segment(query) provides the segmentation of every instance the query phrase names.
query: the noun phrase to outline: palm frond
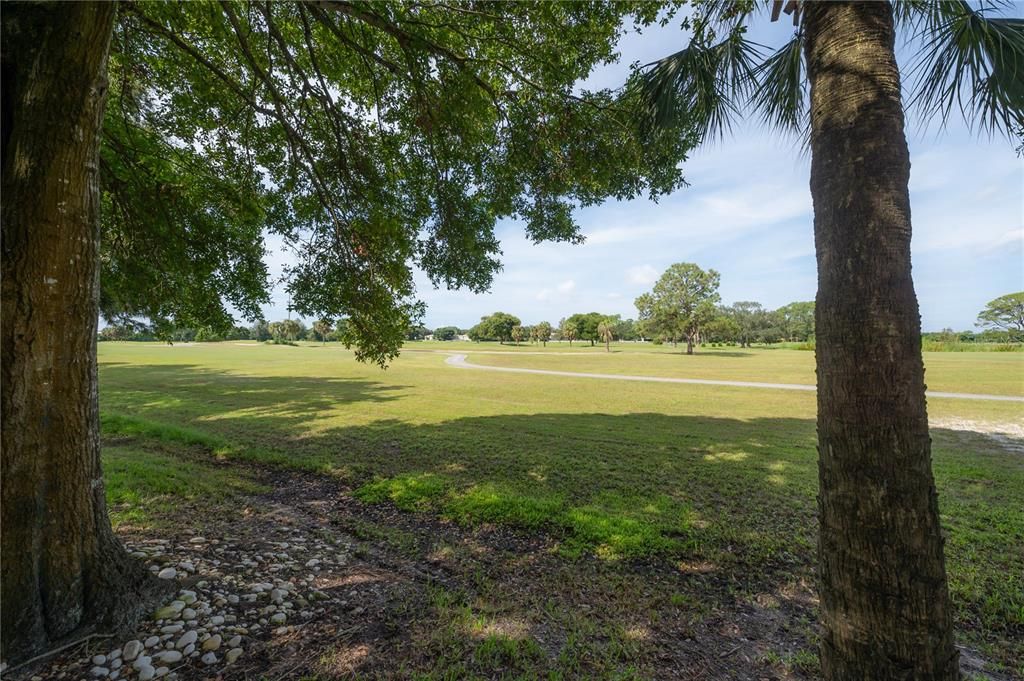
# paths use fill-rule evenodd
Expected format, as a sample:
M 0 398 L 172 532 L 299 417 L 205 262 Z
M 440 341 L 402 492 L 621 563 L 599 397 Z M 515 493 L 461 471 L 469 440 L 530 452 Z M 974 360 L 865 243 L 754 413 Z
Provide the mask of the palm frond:
M 762 114 L 764 122 L 771 127 L 800 132 L 806 127 L 806 89 L 802 50 L 802 39 L 800 34 L 795 34 L 793 38 L 758 66 L 755 72 L 756 85 L 751 96 L 752 103 Z
M 649 65 L 649 69 L 639 73 L 634 84 L 638 90 L 645 109 L 647 123 L 658 128 L 674 127 L 685 121 L 695 125 L 700 140 L 721 136 L 730 129 L 731 121 L 738 113 L 737 103 L 746 97 L 754 80 L 755 63 L 759 56 L 759 46 L 745 39 L 743 27 L 738 27 L 719 43 L 706 46 L 695 40 L 686 48 Z
M 1024 20 L 1013 18 L 996 18 L 988 16 L 995 6 L 990 3 L 976 10 L 964 0 L 946 0 L 921 6 L 913 20 L 917 36 L 922 42 L 912 73 L 916 78 L 911 104 L 917 107 L 925 118 L 938 117 L 944 125 L 956 105 L 970 126 L 978 125 L 984 130 L 1011 135 L 1014 128 L 1024 123 Z

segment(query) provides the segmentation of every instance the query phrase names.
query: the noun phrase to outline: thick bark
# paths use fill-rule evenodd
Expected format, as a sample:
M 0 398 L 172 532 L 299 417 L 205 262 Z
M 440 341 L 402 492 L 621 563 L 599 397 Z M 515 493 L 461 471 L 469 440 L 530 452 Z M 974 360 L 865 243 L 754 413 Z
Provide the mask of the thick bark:
M 958 679 L 958 656 L 954 646 L 936 493 L 932 475 L 918 307 L 911 276 L 909 178 L 909 154 L 905 138 L 899 74 L 895 59 L 892 9 L 889 3 L 807 3 L 804 18 L 808 72 L 811 85 L 811 186 L 819 280 L 816 308 L 820 514 L 819 560 L 823 632 L 821 648 L 822 669 L 827 679 Z
M 3 11 L 2 232 L 2 385 L 0 389 L 2 425 L 2 537 L 0 543 L 3 606 L 0 646 L 4 658 L 15 662 L 90 624 L 114 625 L 135 613 L 124 606 L 147 582 L 144 569 L 129 558 L 112 533 L 106 511 L 99 456 L 96 351 L 99 225 L 98 140 L 106 92 L 106 61 L 116 8 L 113 3 L 6 4 Z

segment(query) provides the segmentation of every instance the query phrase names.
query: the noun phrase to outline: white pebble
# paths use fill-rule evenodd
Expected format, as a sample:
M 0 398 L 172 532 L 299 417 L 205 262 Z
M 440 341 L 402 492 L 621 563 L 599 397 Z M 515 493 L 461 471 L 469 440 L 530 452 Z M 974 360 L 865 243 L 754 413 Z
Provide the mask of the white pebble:
M 160 637 L 155 635 L 151 636 L 145 640 L 144 645 L 147 649 L 155 646 L 160 642 Z
M 101 666 L 105 664 L 107 659 L 105 655 L 100 654 L 93 657 L 92 661 L 95 666 Z
M 178 649 L 182 649 L 196 642 L 198 636 L 196 631 L 192 630 L 185 633 L 179 638 L 174 647 Z
M 201 659 L 202 662 L 207 665 L 214 665 L 217 661 L 217 657 L 215 653 L 211 652 L 208 652 L 202 656 Z
M 161 653 L 158 657 L 159 661 L 165 663 L 172 664 L 180 661 L 183 656 L 182 652 L 175 650 L 168 650 Z
M 137 640 L 133 640 L 124 645 L 122 651 L 123 660 L 132 661 L 143 651 L 144 648 L 143 643 Z
M 168 567 L 163 569 L 158 572 L 157 577 L 161 579 L 172 579 L 176 577 L 177 573 L 176 569 L 172 567 Z
M 147 665 L 137 670 L 139 671 L 138 680 L 141 681 L 149 681 L 155 677 L 155 671 L 153 667 L 149 665 Z

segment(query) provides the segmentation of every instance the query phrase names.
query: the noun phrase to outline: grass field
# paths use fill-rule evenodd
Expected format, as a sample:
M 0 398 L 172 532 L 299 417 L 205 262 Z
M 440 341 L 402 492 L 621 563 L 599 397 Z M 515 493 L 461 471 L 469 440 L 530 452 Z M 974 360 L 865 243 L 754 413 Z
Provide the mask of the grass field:
M 194 344 L 101 343 L 101 410 L 109 445 L 104 452 L 108 486 L 118 523 L 159 523 L 159 504 L 184 495 L 223 505 L 255 484 L 221 469 L 200 488 L 180 482 L 196 479 L 193 459 L 174 456 L 178 448 L 199 447 L 223 457 L 328 473 L 347 483 L 360 501 L 448 518 L 469 528 L 492 523 L 551 538 L 550 552 L 570 576 L 580 561 L 598 561 L 610 566 L 598 587 L 613 591 L 608 580 L 639 579 L 648 565 L 667 566 L 672 577 L 657 606 L 644 602 L 643 618 L 660 618 L 666 607 L 705 619 L 729 602 L 748 602 L 768 594 L 776 602 L 813 581 L 817 481 L 813 393 L 708 386 L 636 383 L 452 369 L 437 352 L 405 352 L 386 372 L 358 363 L 338 345 Z M 948 531 L 947 558 L 959 637 L 1012 674 L 1024 675 L 1024 457 L 1020 449 L 1024 412 L 1022 403 L 932 399 L 935 472 L 943 521 Z M 474 363 L 576 371 L 813 384 L 813 352 L 779 349 L 706 351 L 689 358 L 670 346 L 601 348 L 549 346 L 550 354 L 527 354 L 544 349 L 490 346 L 501 353 L 472 355 Z M 929 386 L 935 390 L 1024 395 L 1024 353 L 933 353 L 926 356 Z M 609 633 L 592 630 L 599 619 L 625 642 L 623 621 L 608 623 L 595 613 L 566 624 L 571 636 L 607 640 Z M 807 626 L 802 649 L 772 653 L 790 670 L 813 666 L 813 627 Z M 691 577 L 711 573 L 723 579 L 723 592 L 704 596 Z M 586 670 L 599 677 L 623 666 L 621 658 L 605 663 L 592 655 Z M 416 343 L 409 350 L 481 350 L 474 344 Z M 487 592 L 500 602 L 491 606 L 530 613 L 535 605 Z M 551 599 L 570 586 L 538 578 Z M 436 612 L 465 618 L 465 611 L 438 602 Z
M 709 348 L 691 356 L 653 346 L 648 352 L 633 346 L 613 346 L 613 352 L 606 352 L 603 347 L 576 351 L 568 358 L 563 350 L 556 354 L 526 354 L 531 352 L 540 353 L 541 347 L 508 352 L 482 351 L 480 344 L 459 344 L 465 346 L 460 352 L 474 353 L 473 363 L 498 366 L 631 375 L 806 384 L 815 384 L 814 352 L 771 348 L 729 349 Z M 926 380 L 929 388 L 937 391 L 1024 396 L 1024 354 L 1004 352 L 974 353 L 953 353 L 925 352 Z

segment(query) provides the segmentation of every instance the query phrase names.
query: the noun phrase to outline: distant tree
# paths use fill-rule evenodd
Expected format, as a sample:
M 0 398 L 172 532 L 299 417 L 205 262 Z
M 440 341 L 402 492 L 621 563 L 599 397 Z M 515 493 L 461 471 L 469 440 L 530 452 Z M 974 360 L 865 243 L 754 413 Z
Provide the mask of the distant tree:
M 250 329 L 243 326 L 233 326 L 224 336 L 226 340 L 236 341 L 237 340 L 249 340 L 251 336 Z
M 98 335 L 99 340 L 108 341 L 120 341 L 130 339 L 132 334 L 131 329 L 123 325 L 117 324 L 111 324 L 101 329 Z
M 550 323 L 545 321 L 543 321 L 533 326 L 536 338 L 539 341 L 546 347 L 546 343 L 551 340 L 552 334 L 552 327 Z
M 518 324 L 512 327 L 511 332 L 511 337 L 514 342 L 518 344 L 523 340 L 526 335 L 524 329 L 525 328 Z
M 470 330 L 470 339 L 475 340 L 496 340 L 503 343 L 512 339 L 512 328 L 521 325 L 521 321 L 515 316 L 502 312 L 497 312 L 491 315 L 483 317 L 480 322 Z
M 409 327 L 406 334 L 406 340 L 411 341 L 418 341 L 423 340 L 433 332 L 428 328 L 418 324 Z
M 268 322 L 261 320 L 253 324 L 250 328 L 250 338 L 261 342 L 269 340 L 273 337 L 270 331 Z
M 434 330 L 434 340 L 451 341 L 456 339 L 460 332 L 457 327 L 449 326 L 441 327 Z
M 276 341 L 288 341 L 292 342 L 301 338 L 305 331 L 305 326 L 300 321 L 291 319 L 269 323 L 268 330 L 271 336 Z
M 333 323 L 331 319 L 322 318 L 315 321 L 312 326 L 312 329 L 316 339 L 325 344 L 333 330 Z
M 1005 295 L 990 301 L 977 317 L 977 327 L 989 329 L 998 329 L 1006 332 L 1008 339 L 1012 342 L 1024 341 L 1024 291 Z
M 573 342 L 577 337 L 578 332 L 576 325 L 567 319 L 563 319 L 560 324 L 560 333 L 563 339 L 567 340 L 571 348 Z
M 710 342 L 738 342 L 740 330 L 738 324 L 734 318 L 729 307 L 721 306 L 717 308 L 716 313 L 713 318 L 704 325 L 702 332 L 703 337 Z
M 655 335 L 661 335 L 674 341 L 679 338 L 685 338 L 687 342 L 687 354 L 693 355 L 693 347 L 702 326 L 714 318 L 716 310 L 715 306 L 719 299 L 718 289 L 720 278 L 719 273 L 713 269 L 705 271 L 694 263 L 678 263 L 673 265 L 661 276 L 651 292 L 638 297 L 635 302 L 641 320 L 645 321 L 645 327 Z
M 739 301 L 726 309 L 736 324 L 737 332 L 737 339 L 742 347 L 749 347 L 752 342 L 761 336 L 768 323 L 767 312 L 760 303 L 751 301 Z
M 605 343 L 607 353 L 610 352 L 610 343 L 615 337 L 616 319 L 606 317 L 599 322 L 597 328 L 598 337 Z
M 295 341 L 303 339 L 305 337 L 306 329 L 305 325 L 299 320 L 292 319 L 288 319 L 282 322 L 285 336 L 288 341 Z
M 794 341 L 807 341 L 814 337 L 814 324 L 815 304 L 813 300 L 805 302 L 794 302 L 779 308 L 775 311 L 778 321 L 778 325 L 785 340 Z
M 170 333 L 171 340 L 182 342 L 192 342 L 196 336 L 196 332 L 194 329 L 187 327 L 177 327 Z
M 224 340 L 223 336 L 210 327 L 202 327 L 196 331 L 194 340 L 197 342 L 220 342 Z
M 573 314 L 564 322 L 571 325 L 575 328 L 575 339 L 589 340 L 592 346 L 599 340 L 598 326 L 605 317 L 605 316 L 597 312 Z
M 629 341 L 636 340 L 638 335 L 636 322 L 632 319 L 621 319 L 619 315 L 615 315 L 609 318 L 615 321 L 614 335 L 619 340 L 625 340 Z

